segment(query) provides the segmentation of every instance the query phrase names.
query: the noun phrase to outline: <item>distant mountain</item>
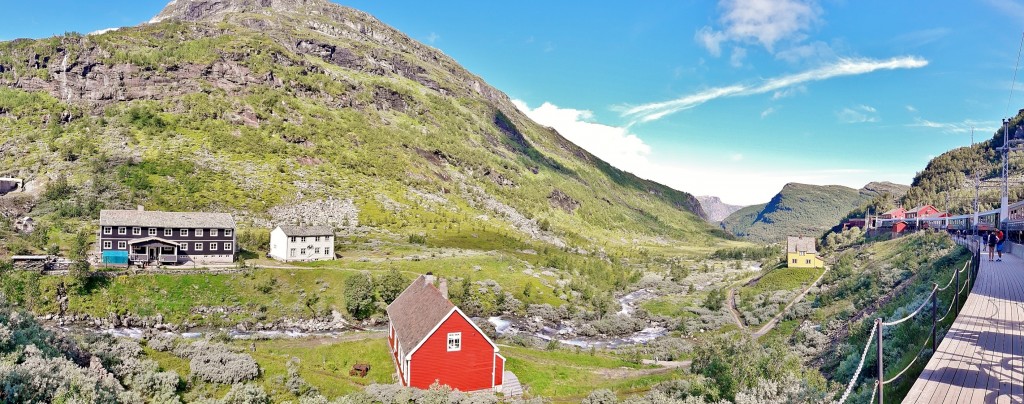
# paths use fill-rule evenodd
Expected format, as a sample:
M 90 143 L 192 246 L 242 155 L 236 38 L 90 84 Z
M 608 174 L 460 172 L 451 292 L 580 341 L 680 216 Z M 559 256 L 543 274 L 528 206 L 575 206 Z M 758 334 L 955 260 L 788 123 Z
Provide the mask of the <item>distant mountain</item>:
M 844 186 L 832 185 L 822 186 L 792 183 L 788 184 L 766 204 L 750 206 L 739 210 L 730 215 L 722 221 L 722 227 L 734 235 L 754 241 L 771 243 L 783 241 L 787 235 L 800 235 L 817 237 L 834 226 L 849 213 L 876 199 L 892 199 L 894 195 L 902 196 L 906 192 L 907 186 L 885 182 L 873 182 L 858 190 Z
M 745 206 L 739 205 L 732 205 L 722 202 L 720 198 L 715 196 L 696 196 L 696 197 L 707 216 L 707 220 L 711 222 L 720 222 L 731 214 L 743 208 Z

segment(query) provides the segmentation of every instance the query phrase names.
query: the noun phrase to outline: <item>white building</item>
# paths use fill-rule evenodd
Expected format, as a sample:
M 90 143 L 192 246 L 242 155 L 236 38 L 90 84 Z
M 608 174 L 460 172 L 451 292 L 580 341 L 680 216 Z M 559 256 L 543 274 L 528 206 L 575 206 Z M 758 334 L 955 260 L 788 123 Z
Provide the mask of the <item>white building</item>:
M 328 226 L 302 226 L 280 225 L 271 232 L 270 247 L 270 254 L 272 258 L 283 261 L 306 261 L 329 260 L 334 258 L 334 230 Z

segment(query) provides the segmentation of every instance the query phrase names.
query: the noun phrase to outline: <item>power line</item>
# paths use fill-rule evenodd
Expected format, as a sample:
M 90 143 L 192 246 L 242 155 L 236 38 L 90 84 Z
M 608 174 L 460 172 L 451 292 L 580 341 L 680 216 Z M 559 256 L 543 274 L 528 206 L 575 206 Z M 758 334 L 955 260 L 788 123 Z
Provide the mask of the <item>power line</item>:
M 1021 54 L 1021 50 L 1024 49 L 1024 32 L 1022 32 L 1021 43 L 1018 50 L 1018 54 L 1016 62 L 1012 81 L 1008 101 L 1006 106 L 1006 110 L 1004 114 L 1008 114 L 1015 86 L 1015 81 L 1020 60 Z

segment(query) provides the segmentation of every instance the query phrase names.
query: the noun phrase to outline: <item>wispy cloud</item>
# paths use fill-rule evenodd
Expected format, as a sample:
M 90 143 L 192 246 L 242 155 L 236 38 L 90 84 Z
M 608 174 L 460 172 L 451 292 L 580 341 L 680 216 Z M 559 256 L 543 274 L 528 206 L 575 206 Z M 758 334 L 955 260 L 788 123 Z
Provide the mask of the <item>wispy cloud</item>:
M 815 0 L 721 0 L 719 4 L 722 14 L 719 19 L 721 30 L 706 26 L 697 31 L 694 38 L 712 54 L 718 56 L 721 52 L 721 45 L 726 42 L 757 43 L 772 53 L 776 43 L 783 40 L 801 40 L 806 37 L 806 31 L 819 22 L 822 11 Z
M 774 107 L 770 107 L 762 111 L 760 115 L 761 119 L 763 119 L 777 111 L 777 108 Z
M 692 108 L 718 98 L 756 95 L 781 91 L 806 83 L 825 80 L 832 78 L 865 74 L 880 70 L 910 69 L 923 67 L 929 64 L 927 60 L 912 55 L 885 60 L 863 59 L 843 59 L 825 66 L 803 72 L 764 80 L 758 84 L 736 84 L 724 87 L 718 87 L 683 96 L 673 100 L 622 108 L 622 116 L 632 119 L 634 123 L 654 121 L 674 113 Z
M 730 156 L 730 160 L 734 162 L 742 161 L 744 159 L 744 155 L 740 153 L 735 153 L 731 155 Z
M 990 122 L 985 122 L 969 119 L 958 122 L 938 122 L 920 118 L 916 118 L 914 123 L 905 125 L 909 127 L 916 127 L 933 129 L 937 129 L 943 133 L 954 134 L 963 134 L 970 133 L 971 129 L 975 129 L 977 133 L 988 134 L 995 130 L 998 125 L 994 125 Z
M 919 111 L 912 105 L 907 104 L 905 107 L 908 112 L 915 113 Z
M 876 122 L 879 120 L 877 116 L 877 110 L 870 106 L 862 105 L 850 108 L 844 108 L 836 113 L 841 123 L 863 123 Z
M 428 42 L 432 44 L 434 43 L 441 38 L 441 36 L 435 32 L 431 32 L 426 38 Z
M 1024 5 L 1014 0 L 987 0 L 986 2 L 997 9 L 1004 14 L 1008 15 L 1018 20 L 1024 19 Z

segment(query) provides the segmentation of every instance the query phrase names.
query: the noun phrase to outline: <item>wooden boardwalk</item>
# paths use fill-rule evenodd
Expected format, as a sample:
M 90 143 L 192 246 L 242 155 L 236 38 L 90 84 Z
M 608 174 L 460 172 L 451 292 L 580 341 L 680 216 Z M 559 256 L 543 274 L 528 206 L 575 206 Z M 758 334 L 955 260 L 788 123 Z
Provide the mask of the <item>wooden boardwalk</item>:
M 1024 284 L 1024 261 L 1009 254 L 1004 254 L 1002 262 L 987 262 L 987 254 L 983 253 L 976 284 L 955 321 L 906 397 L 903 403 L 1024 403 Z

